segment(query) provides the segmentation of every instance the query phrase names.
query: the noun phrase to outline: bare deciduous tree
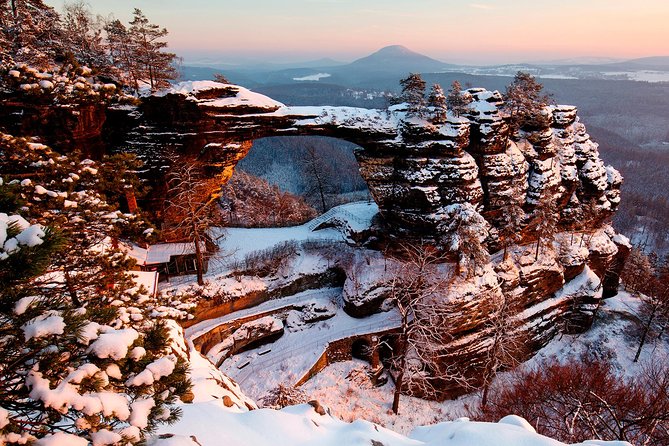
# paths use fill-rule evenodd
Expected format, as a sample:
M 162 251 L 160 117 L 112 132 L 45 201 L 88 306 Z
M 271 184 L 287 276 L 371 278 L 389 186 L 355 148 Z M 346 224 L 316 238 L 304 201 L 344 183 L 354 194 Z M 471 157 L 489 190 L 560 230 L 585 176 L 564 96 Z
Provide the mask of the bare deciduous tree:
M 444 258 L 433 248 L 425 245 L 404 245 L 404 260 L 397 263 L 389 283 L 390 297 L 400 315 L 400 330 L 393 358 L 393 367 L 396 371 L 392 411 L 398 415 L 401 395 L 403 391 L 412 394 L 416 393 L 422 396 L 436 396 L 439 391 L 438 386 L 446 381 L 458 383 L 462 387 L 469 387 L 469 381 L 457 366 L 445 360 L 451 352 L 444 347 L 451 339 L 450 330 L 451 324 L 447 323 L 450 314 L 444 306 L 443 292 L 451 278 L 443 267 Z
M 530 370 L 519 371 L 512 376 L 510 381 L 495 387 L 491 392 L 488 410 L 481 415 L 484 420 L 496 420 L 510 413 L 517 414 L 532 423 L 539 433 L 569 444 L 576 443 L 593 438 L 626 441 L 639 445 L 656 446 L 666 445 L 669 440 L 669 371 L 666 364 L 647 364 L 640 375 L 633 380 L 627 381 L 616 374 L 609 363 L 583 356 L 580 360 L 562 364 L 555 360 L 547 361 Z
M 308 147 L 305 152 L 305 157 L 302 161 L 302 166 L 308 187 L 305 194 L 309 197 L 316 197 L 320 205 L 320 209 L 323 213 L 328 209 L 327 202 L 327 196 L 336 191 L 336 184 L 333 173 L 328 165 L 314 147 Z
M 202 163 L 195 161 L 180 160 L 175 162 L 169 175 L 168 182 L 170 189 L 170 195 L 166 202 L 165 216 L 166 234 L 177 239 L 186 240 L 194 244 L 196 260 L 197 281 L 199 285 L 204 285 L 203 277 L 205 256 L 203 249 L 206 245 L 208 229 L 214 225 L 217 220 L 216 205 L 220 197 L 221 186 L 217 178 L 206 176 Z
M 482 298 L 494 300 L 494 306 L 490 317 L 485 325 L 484 332 L 489 335 L 490 347 L 486 352 L 481 370 L 481 386 L 482 390 L 481 409 L 484 413 L 487 405 L 490 388 L 497 373 L 503 370 L 513 368 L 519 365 L 528 350 L 525 337 L 517 331 L 517 326 L 513 317 L 509 300 L 501 293 L 497 296 L 491 294 Z

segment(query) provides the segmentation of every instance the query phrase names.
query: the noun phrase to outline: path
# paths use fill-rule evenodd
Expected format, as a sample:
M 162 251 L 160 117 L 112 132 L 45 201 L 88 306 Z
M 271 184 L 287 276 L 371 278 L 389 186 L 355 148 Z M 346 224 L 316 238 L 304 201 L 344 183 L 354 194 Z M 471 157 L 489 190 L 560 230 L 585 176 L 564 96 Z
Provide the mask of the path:
M 301 305 L 316 300 L 323 301 L 331 301 L 338 298 L 341 294 L 341 288 L 325 288 L 316 290 L 309 290 L 290 296 L 270 300 L 256 306 L 237 311 L 221 317 L 206 320 L 198 323 L 186 329 L 185 334 L 186 339 L 192 341 L 221 325 L 229 323 L 239 319 L 250 317 L 256 315 L 260 316 L 266 313 Z
M 293 332 L 287 329 L 284 335 L 275 342 L 227 359 L 220 368 L 226 375 L 233 378 L 243 387 L 246 394 L 253 398 L 259 398 L 280 384 L 293 385 L 309 371 L 325 351 L 329 343 L 354 336 L 384 332 L 400 327 L 400 317 L 396 311 L 375 314 L 363 319 L 352 318 L 341 310 L 337 315 L 330 319 L 316 323 L 301 331 Z

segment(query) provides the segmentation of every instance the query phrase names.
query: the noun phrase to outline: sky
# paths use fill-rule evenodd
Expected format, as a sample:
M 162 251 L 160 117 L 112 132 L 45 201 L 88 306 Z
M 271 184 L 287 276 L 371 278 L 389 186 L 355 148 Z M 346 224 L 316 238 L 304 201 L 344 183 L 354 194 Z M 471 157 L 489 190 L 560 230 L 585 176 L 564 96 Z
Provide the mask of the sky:
M 245 59 L 272 62 L 294 62 L 328 57 L 343 61 L 351 61 L 391 44 L 399 44 L 448 63 L 490 64 L 568 59 L 578 57 L 606 57 L 624 59 L 648 56 L 669 55 L 669 0 L 386 0 L 87 0 L 94 12 L 128 20 L 134 7 L 141 8 L 151 21 L 167 28 L 170 47 L 188 62 L 210 58 L 237 63 Z M 47 4 L 61 10 L 64 0 L 45 0 Z

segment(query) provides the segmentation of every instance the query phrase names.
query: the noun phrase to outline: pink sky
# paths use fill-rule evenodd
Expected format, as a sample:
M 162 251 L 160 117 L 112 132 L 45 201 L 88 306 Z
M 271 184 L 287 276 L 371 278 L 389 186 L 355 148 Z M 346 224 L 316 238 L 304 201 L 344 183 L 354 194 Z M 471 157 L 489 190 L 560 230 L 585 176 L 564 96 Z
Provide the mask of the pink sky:
M 494 63 L 554 59 L 582 56 L 629 58 L 656 55 L 669 55 L 669 0 L 663 0 L 422 0 L 231 0 L 223 2 L 214 0 L 117 0 L 113 1 L 88 0 L 97 13 L 112 13 L 125 20 L 134 7 L 140 7 L 151 20 L 170 29 L 169 46 L 189 59 L 200 55 L 241 57 L 279 60 L 327 57 L 350 60 L 367 54 L 389 44 L 399 44 L 448 62 Z M 51 0 L 50 4 L 60 8 L 63 0 Z

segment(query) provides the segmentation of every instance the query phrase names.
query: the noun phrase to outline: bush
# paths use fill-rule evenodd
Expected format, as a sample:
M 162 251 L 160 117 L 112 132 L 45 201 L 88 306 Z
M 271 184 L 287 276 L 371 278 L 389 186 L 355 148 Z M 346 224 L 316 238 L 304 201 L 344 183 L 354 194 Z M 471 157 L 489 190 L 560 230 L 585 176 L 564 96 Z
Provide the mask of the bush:
M 247 255 L 244 259 L 244 273 L 248 275 L 255 275 L 261 277 L 265 277 L 276 273 L 286 266 L 289 260 L 297 254 L 298 247 L 295 241 L 287 241 L 273 247 L 263 250 L 253 252 Z
M 306 394 L 300 389 L 292 387 L 281 385 L 271 390 L 263 397 L 259 401 L 261 407 L 276 409 L 280 409 L 288 406 L 306 403 L 308 399 Z
M 509 414 L 516 414 L 530 421 L 539 433 L 567 443 L 577 443 L 593 438 L 604 440 L 624 440 L 634 444 L 655 445 L 659 446 L 669 444 L 669 366 L 654 364 L 646 367 L 637 378 L 626 381 L 615 374 L 608 361 L 583 358 L 577 362 L 561 364 L 554 360 L 539 364 L 535 369 L 518 372 L 506 383 L 498 384 L 491 392 L 487 410 L 479 416 L 488 421 L 495 421 Z

